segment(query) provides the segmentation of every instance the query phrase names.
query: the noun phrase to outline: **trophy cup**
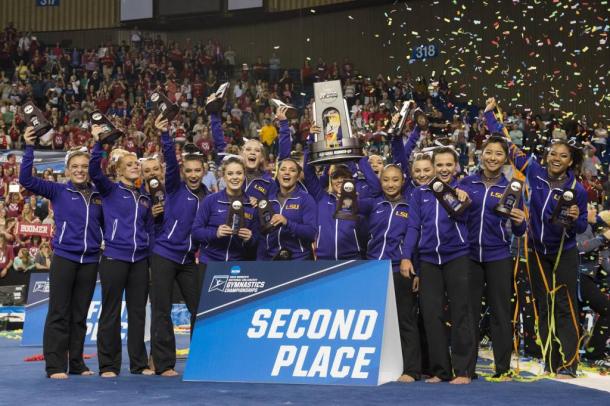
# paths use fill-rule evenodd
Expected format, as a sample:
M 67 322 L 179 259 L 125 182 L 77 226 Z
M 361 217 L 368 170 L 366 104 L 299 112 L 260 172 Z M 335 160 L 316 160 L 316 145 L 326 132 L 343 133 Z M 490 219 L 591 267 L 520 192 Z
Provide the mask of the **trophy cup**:
M 231 202 L 226 225 L 227 224 L 232 230 L 232 235 L 238 235 L 239 229 L 244 227 L 244 206 L 242 201 L 236 199 Z
M 27 125 L 33 127 L 37 144 L 40 137 L 41 137 L 45 134 L 52 129 L 52 125 L 45 117 L 41 110 L 36 107 L 33 102 L 26 102 L 22 107 L 22 114 Z
M 227 89 L 229 85 L 229 81 L 219 86 L 215 93 L 215 99 L 211 101 L 206 104 L 205 109 L 208 114 L 216 113 L 220 112 L 224 103 L 223 99 Z
M 258 213 L 260 224 L 260 230 L 263 235 L 267 234 L 273 230 L 274 226 L 270 222 L 274 214 L 274 212 L 269 201 L 265 199 L 258 200 Z
M 318 83 L 314 83 L 314 92 L 313 115 L 315 120 L 322 128 L 322 134 L 317 134 L 310 150 L 310 164 L 322 164 L 358 160 L 364 155 L 358 139 L 353 136 L 346 102 L 342 95 L 341 84 L 339 80 Z
M 286 118 L 290 120 L 295 119 L 297 118 L 298 114 L 296 108 L 281 101 L 282 100 L 274 99 L 270 99 L 270 103 L 277 108 L 281 107 L 285 107 L 287 108 L 286 113 Z
M 566 228 L 572 226 L 573 220 L 569 215 L 569 208 L 575 204 L 575 195 L 573 189 L 568 189 L 563 192 L 552 214 L 551 223 L 561 226 Z
M 334 215 L 334 219 L 354 220 L 358 220 L 358 214 L 357 195 L 354 182 L 351 180 L 345 180 L 341 187 L 341 193 L 337 203 Z
M 165 192 L 164 187 L 159 180 L 155 177 L 148 180 L 149 193 L 152 199 L 152 204 L 155 205 L 159 204 L 163 205 L 165 200 Z
M 179 108 L 177 104 L 173 103 L 165 94 L 158 90 L 151 94 L 151 100 L 155 106 L 155 115 L 162 114 L 163 118 L 169 120 L 167 121 L 172 121 L 179 112 Z
M 501 198 L 499 202 L 494 209 L 497 214 L 504 217 L 509 217 L 511 212 L 513 208 L 517 206 L 520 200 L 521 196 L 521 192 L 523 188 L 523 181 L 513 178 L 510 182 Z
M 96 110 L 91 114 L 92 123 L 103 127 L 104 131 L 100 134 L 99 139 L 100 143 L 105 144 L 111 144 L 115 142 L 118 138 L 124 135 L 122 131 L 116 128 L 114 124 L 104 115 L 100 111 Z
M 431 187 L 434 194 L 437 199 L 445 209 L 450 217 L 454 218 L 460 215 L 469 207 L 471 203 L 469 200 L 462 202 L 458 199 L 457 191 L 436 177 L 431 182 Z

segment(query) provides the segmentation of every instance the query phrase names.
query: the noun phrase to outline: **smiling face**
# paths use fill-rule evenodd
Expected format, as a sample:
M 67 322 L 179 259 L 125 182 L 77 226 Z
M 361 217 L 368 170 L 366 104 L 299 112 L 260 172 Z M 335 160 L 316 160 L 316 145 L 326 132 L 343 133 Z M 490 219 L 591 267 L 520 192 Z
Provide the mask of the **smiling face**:
M 118 173 L 122 180 L 128 183 L 132 183 L 137 180 L 140 176 L 140 165 L 135 155 L 126 155 L 119 159 Z
M 254 140 L 250 140 L 246 142 L 242 148 L 241 156 L 243 157 L 247 170 L 252 171 L 259 170 L 260 166 L 263 161 L 263 148 L 259 141 Z
M 156 179 L 163 180 L 164 175 L 162 166 L 158 159 L 148 159 L 141 161 L 141 167 L 142 176 L 146 182 L 147 181 L 153 178 L 158 178 Z
M 281 188 L 285 190 L 291 190 L 296 184 L 300 174 L 300 170 L 295 162 L 291 160 L 284 160 L 280 165 L 277 178 Z
M 557 177 L 562 175 L 569 169 L 573 162 L 571 153 L 569 147 L 563 144 L 557 144 L 551 146 L 547 156 L 547 170 L 549 174 L 554 177 Z
M 494 142 L 486 145 L 486 146 L 482 152 L 481 161 L 484 169 L 494 174 L 499 172 L 502 168 L 502 166 L 506 163 L 507 155 L 501 144 Z
M 233 162 L 226 165 L 224 169 L 223 177 L 226 184 L 229 194 L 235 195 L 240 194 L 245 178 L 245 173 L 244 166 L 239 163 Z
M 66 175 L 74 185 L 79 185 L 85 184 L 89 180 L 88 175 L 89 161 L 88 157 L 83 155 L 79 155 L 71 158 L 68 163 L 66 170 Z
M 382 171 L 380 179 L 383 192 L 386 197 L 390 199 L 394 199 L 400 195 L 404 182 L 404 178 L 402 172 L 398 167 L 394 166 L 390 166 Z
M 193 159 L 184 161 L 182 168 L 183 177 L 186 182 L 188 187 L 192 190 L 198 189 L 201 183 L 203 175 L 203 163 L 199 160 L 194 160 Z
M 439 177 L 439 179 L 446 183 L 450 182 L 456 170 L 456 161 L 455 157 L 452 153 L 449 152 L 445 153 L 440 153 L 434 156 L 434 163 L 435 175 Z
M 427 185 L 434 176 L 434 167 L 431 160 L 427 159 L 420 159 L 413 162 L 411 169 L 412 177 L 418 186 Z

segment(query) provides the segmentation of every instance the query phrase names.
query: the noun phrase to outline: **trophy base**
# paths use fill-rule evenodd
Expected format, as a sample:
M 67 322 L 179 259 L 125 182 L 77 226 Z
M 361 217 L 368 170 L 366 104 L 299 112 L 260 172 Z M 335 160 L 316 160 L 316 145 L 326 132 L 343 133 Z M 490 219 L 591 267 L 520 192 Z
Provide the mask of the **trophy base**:
M 162 113 L 163 118 L 166 119 L 171 122 L 176 116 L 179 112 L 179 108 L 175 105 L 173 105 L 169 107 Z
M 207 106 L 205 106 L 206 113 L 211 114 L 215 114 L 220 112 L 224 103 L 223 102 L 222 100 L 215 100 L 205 105 Z
M 510 217 L 511 210 L 510 210 L 504 206 L 497 206 L 494 208 L 494 212 L 499 215 L 503 217 Z
M 339 211 L 341 212 L 336 212 L 333 217 L 335 219 L 348 220 L 357 221 L 358 219 L 358 215 L 356 214 L 351 213 L 347 212 L 343 212 Z
M 35 136 L 37 140 L 38 140 L 47 133 L 51 130 L 53 129 L 52 125 L 49 123 L 41 126 L 40 128 L 36 129 L 35 130 Z
M 317 141 L 311 145 L 309 164 L 315 165 L 320 164 L 335 163 L 358 160 L 363 157 L 363 152 L 358 139 L 354 138 L 345 138 L 333 143 L 328 144 L 326 140 Z
M 265 235 L 270 233 L 271 232 L 275 229 L 275 226 L 273 226 L 269 223 L 260 226 L 260 230 L 261 234 Z
M 100 136 L 100 143 L 103 144 L 112 144 L 119 138 L 124 135 L 122 131 L 118 130 L 114 130 L 110 132 Z
M 290 120 L 292 120 L 298 118 L 298 112 L 295 108 L 291 107 L 289 107 L 286 111 L 286 118 Z
M 272 260 L 275 261 L 287 261 L 292 259 L 292 252 L 288 250 L 284 249 L 282 249 L 274 256 Z

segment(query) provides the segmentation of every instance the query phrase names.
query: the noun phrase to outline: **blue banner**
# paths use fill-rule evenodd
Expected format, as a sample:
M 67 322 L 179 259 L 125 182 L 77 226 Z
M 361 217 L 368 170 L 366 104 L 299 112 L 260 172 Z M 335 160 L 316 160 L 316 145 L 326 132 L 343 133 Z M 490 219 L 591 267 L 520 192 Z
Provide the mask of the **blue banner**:
M 194 334 L 184 376 L 185 381 L 224 381 L 358 385 L 375 385 L 395 379 L 403 372 L 390 261 L 279 261 L 268 262 L 210 263 L 206 271 Z
M 42 346 L 44 326 L 48 310 L 48 305 L 50 285 L 48 273 L 31 273 L 30 279 L 27 305 L 21 346 Z M 96 345 L 99 320 L 101 313 L 101 286 L 98 280 L 94 293 L 87 317 L 87 331 L 85 341 L 85 345 Z M 121 336 L 124 342 L 126 341 L 127 325 L 127 314 L 124 300 L 121 311 Z

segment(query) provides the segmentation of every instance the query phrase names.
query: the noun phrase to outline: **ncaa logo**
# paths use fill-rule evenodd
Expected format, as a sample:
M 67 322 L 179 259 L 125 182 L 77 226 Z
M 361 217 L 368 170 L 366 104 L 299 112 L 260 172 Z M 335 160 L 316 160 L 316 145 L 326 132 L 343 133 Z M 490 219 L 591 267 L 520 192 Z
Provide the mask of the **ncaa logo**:
M 159 95 L 158 93 L 154 93 L 151 95 L 151 99 L 153 102 L 157 102 L 159 99 Z
M 228 275 L 217 275 L 213 277 L 212 281 L 208 290 L 208 292 L 219 291 L 224 292 L 228 279 Z
M 92 116 L 93 120 L 99 121 L 100 119 L 101 121 L 102 115 L 99 113 L 94 113 Z
M 31 114 L 33 111 L 34 110 L 32 105 L 26 105 L 24 108 L 24 112 L 27 114 Z
M 231 275 L 236 275 L 240 274 L 241 270 L 240 266 L 232 266 L 230 270 Z

